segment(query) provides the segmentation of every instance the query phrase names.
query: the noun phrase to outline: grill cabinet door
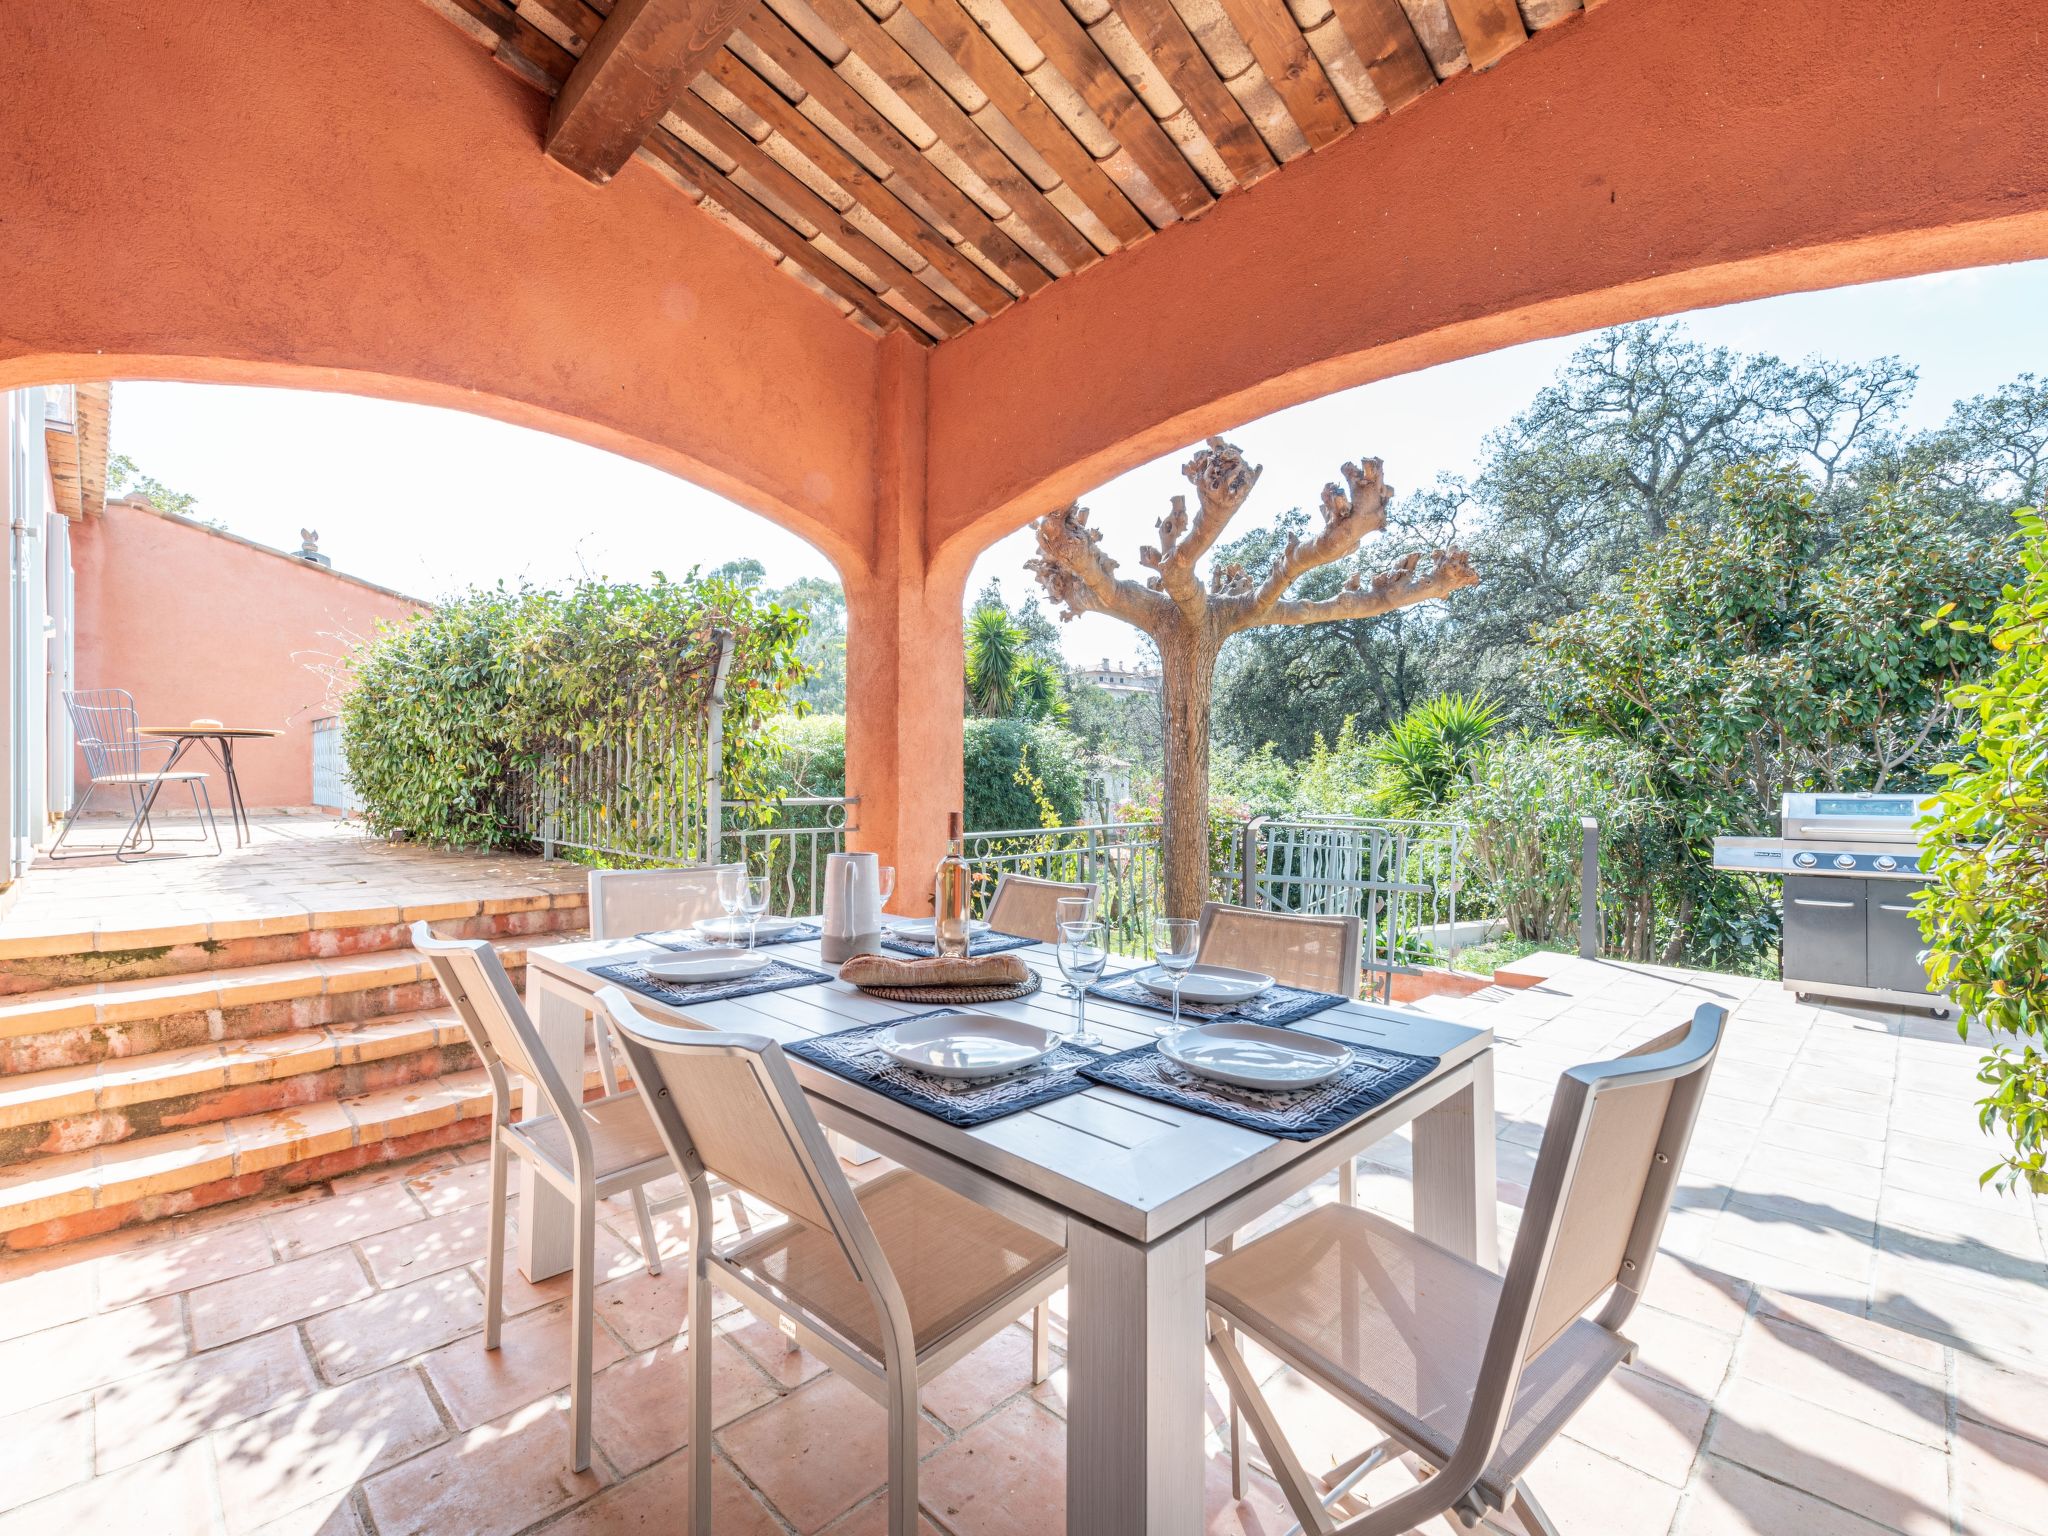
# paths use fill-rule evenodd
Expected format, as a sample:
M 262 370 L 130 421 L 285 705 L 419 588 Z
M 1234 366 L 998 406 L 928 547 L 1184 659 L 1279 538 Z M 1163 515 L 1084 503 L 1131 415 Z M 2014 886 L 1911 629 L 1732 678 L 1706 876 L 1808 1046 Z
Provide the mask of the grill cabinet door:
M 1787 875 L 1785 882 L 1782 958 L 1783 978 L 1789 982 L 1832 983 L 1857 986 L 1868 985 L 1866 917 L 1867 880 L 1845 877 Z
M 1918 887 L 1906 882 L 1871 881 L 1870 885 L 1867 933 L 1870 985 L 1913 995 L 1933 991 L 1919 956 L 1925 942 L 1914 914 L 1914 893 Z

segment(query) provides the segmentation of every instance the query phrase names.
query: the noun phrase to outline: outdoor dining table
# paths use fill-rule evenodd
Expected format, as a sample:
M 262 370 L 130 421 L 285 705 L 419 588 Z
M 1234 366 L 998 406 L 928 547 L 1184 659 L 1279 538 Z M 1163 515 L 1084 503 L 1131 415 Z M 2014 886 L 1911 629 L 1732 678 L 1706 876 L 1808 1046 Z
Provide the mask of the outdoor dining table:
M 1330 1039 L 1439 1058 L 1429 1075 L 1341 1129 L 1313 1142 L 1280 1139 L 1102 1085 L 964 1130 L 792 1055 L 788 1058 L 822 1125 L 1066 1245 L 1069 1255 L 1067 1523 L 1074 1536 L 1185 1536 L 1204 1527 L 1205 1255 L 1261 1216 L 1402 1126 L 1413 1125 L 1414 1230 L 1465 1258 L 1497 1268 L 1492 1033 L 1403 1008 L 1347 1001 L 1293 1026 Z M 648 1015 L 789 1042 L 930 1009 L 872 997 L 838 980 L 679 1009 L 639 996 Z M 652 944 L 629 938 L 538 947 L 528 952 L 527 1004 L 550 1055 L 568 1080 L 581 1081 L 592 995 L 607 983 L 590 968 L 663 956 Z M 568 1269 L 574 1248 L 569 1204 L 542 1182 L 522 1176 L 518 1264 L 533 1282 Z M 1071 1018 L 1050 945 L 1017 951 L 1047 984 L 1028 998 L 976 1007 L 1061 1030 Z M 1091 998 L 1088 1021 L 1107 1045 L 1127 1050 L 1167 1031 L 1169 1020 L 1147 1011 Z M 778 945 L 774 955 L 830 972 L 813 942 Z
M 195 744 L 202 744 L 223 771 L 238 847 L 244 846 L 251 834 L 235 768 L 234 749 L 237 741 L 274 739 L 284 735 L 281 729 L 203 724 L 188 724 L 173 726 L 142 726 L 137 728 L 142 736 L 170 739 L 176 743 L 165 765 L 164 772 L 169 773 Z

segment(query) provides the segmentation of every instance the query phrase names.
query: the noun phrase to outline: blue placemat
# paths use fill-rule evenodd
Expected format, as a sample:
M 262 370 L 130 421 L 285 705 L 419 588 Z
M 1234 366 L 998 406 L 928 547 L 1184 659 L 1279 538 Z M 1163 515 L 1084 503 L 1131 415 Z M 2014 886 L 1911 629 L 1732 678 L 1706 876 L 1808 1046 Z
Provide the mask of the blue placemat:
M 1030 1069 L 999 1078 L 980 1080 L 949 1079 L 920 1073 L 892 1059 L 880 1047 L 880 1038 L 898 1025 L 959 1010 L 939 1009 L 818 1036 L 785 1045 L 784 1050 L 956 1127 L 971 1127 L 1086 1090 L 1080 1068 L 1101 1059 L 1091 1052 L 1064 1042 Z
M 1275 984 L 1262 994 L 1246 1002 L 1224 1006 L 1198 1004 L 1183 998 L 1181 1018 L 1201 1022 L 1228 1020 L 1255 1023 L 1282 1028 L 1346 1001 L 1340 996 Z M 1148 966 L 1105 977 L 1090 987 L 1090 994 L 1130 1006 L 1151 1010 L 1172 1017 L 1171 998 L 1158 996 L 1136 979 Z
M 1089 1080 L 1211 1116 L 1235 1125 L 1283 1139 L 1310 1141 L 1338 1130 L 1426 1077 L 1437 1065 L 1439 1059 L 1353 1045 L 1354 1059 L 1341 1073 L 1311 1088 L 1285 1092 L 1265 1092 L 1234 1087 L 1189 1074 L 1149 1044 L 1108 1057 L 1094 1059 L 1082 1067 L 1081 1075 Z
M 618 963 L 591 967 L 591 972 L 632 991 L 672 1006 L 684 1007 L 826 982 L 833 979 L 829 974 L 780 960 L 771 960 L 765 967 L 749 976 L 740 979 L 691 983 L 670 983 L 648 976 L 644 963 Z
M 674 952 L 686 952 L 709 947 L 745 947 L 744 932 L 729 940 L 705 939 L 689 929 L 641 933 L 634 936 L 639 939 Z M 822 928 L 818 924 L 805 922 L 774 936 L 758 935 L 754 947 L 759 948 L 817 940 L 822 937 Z
M 989 955 L 1032 946 L 1042 941 L 1031 938 L 991 930 L 969 938 L 969 957 Z M 933 942 L 914 939 L 900 938 L 885 929 L 882 943 L 883 949 L 929 958 L 936 956 L 936 947 Z

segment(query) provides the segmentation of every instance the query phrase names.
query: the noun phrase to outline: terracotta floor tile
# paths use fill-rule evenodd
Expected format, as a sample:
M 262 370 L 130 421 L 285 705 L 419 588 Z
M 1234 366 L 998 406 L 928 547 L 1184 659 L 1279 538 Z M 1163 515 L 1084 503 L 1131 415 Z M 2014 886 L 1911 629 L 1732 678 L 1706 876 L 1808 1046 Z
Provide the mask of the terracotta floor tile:
M 95 1264 L 100 1307 L 110 1309 L 193 1288 L 267 1267 L 272 1263 L 271 1247 L 258 1223 L 246 1222 L 214 1231 L 171 1240 L 106 1256 Z
M 453 1270 L 368 1296 L 309 1318 L 304 1329 L 322 1376 L 331 1383 L 348 1380 L 419 1355 L 481 1328 L 484 1320 L 484 1296 L 465 1271 Z
M 488 1225 L 485 1211 L 479 1207 L 456 1210 L 363 1238 L 360 1245 L 378 1285 L 389 1287 L 482 1259 L 486 1254 Z
M 825 1363 L 801 1348 L 791 1350 L 785 1337 L 774 1325 L 745 1311 L 731 1311 L 718 1324 L 719 1332 L 731 1341 L 783 1388 L 794 1388 L 826 1372 Z
M 368 1296 L 374 1289 L 353 1251 L 343 1248 L 280 1264 L 262 1272 L 200 1288 L 186 1297 L 194 1339 L 200 1349 L 210 1349 Z
M 67 1396 L 182 1359 L 188 1350 L 179 1297 L 167 1297 L 68 1323 L 0 1343 L 0 1413 Z
M 0 1536 L 96 1536 L 100 1533 L 176 1532 L 180 1536 L 209 1536 L 222 1530 L 215 1500 L 215 1465 L 209 1442 L 200 1441 L 73 1487 L 0 1516 Z
M 962 1536 L 1041 1536 L 1044 1532 L 1065 1529 L 1066 1423 L 1026 1397 L 999 1409 L 933 1455 L 921 1468 L 921 1504 Z
M 405 1182 L 420 1205 L 431 1214 L 437 1215 L 483 1203 L 488 1197 L 490 1169 L 487 1161 L 473 1164 L 438 1165 L 430 1167 L 408 1177 Z
M 265 1224 L 281 1258 L 296 1258 L 421 1221 L 424 1212 L 402 1182 L 356 1189 L 266 1220 Z
M 884 1484 L 888 1421 L 884 1410 L 841 1378 L 830 1374 L 724 1428 L 716 1438 L 738 1469 L 799 1532 L 809 1536 Z M 929 1424 L 920 1424 L 920 1443 L 927 1454 L 942 1438 Z
M 579 1506 L 549 1528 L 549 1536 L 677 1536 L 685 1529 L 691 1474 L 690 1456 L 680 1453 L 639 1474 L 616 1484 Z M 769 1513 L 723 1458 L 713 1458 L 711 1478 L 713 1491 L 712 1524 L 717 1536 L 785 1536 L 786 1527 Z
M 687 1344 L 675 1340 L 659 1348 L 618 1361 L 594 1377 L 593 1420 L 596 1440 L 613 1466 L 622 1472 L 638 1471 L 688 1444 L 692 1358 Z M 714 1427 L 721 1426 L 777 1397 L 776 1388 L 751 1361 L 725 1339 L 714 1337 L 712 1398 Z
M 1692 1485 L 1672 1536 L 1889 1536 L 1886 1528 L 1829 1504 L 1801 1490 L 1778 1483 L 1734 1463 L 1709 1459 Z
M 568 1410 L 543 1401 L 454 1437 L 432 1450 L 369 1480 L 364 1489 L 373 1522 L 386 1536 L 436 1536 L 442 1532 L 474 1536 L 508 1536 L 596 1493 L 608 1479 L 599 1460 L 583 1473 L 571 1472 Z
M 95 1312 L 97 1305 L 96 1275 L 91 1262 L 56 1263 L 37 1271 L 25 1271 L 0 1279 L 0 1342 L 83 1318 Z
M 322 1499 L 266 1523 L 249 1536 L 364 1536 L 364 1528 L 355 1511 L 352 1497 L 336 1495 Z
M 1956 1361 L 1956 1397 L 1960 1415 L 2009 1433 L 2048 1442 L 2048 1374 L 2021 1374 L 1959 1352 Z
M 1745 1334 L 1736 1364 L 1737 1378 L 1767 1385 L 1848 1415 L 1872 1426 L 1941 1449 L 1946 1444 L 1946 1387 L 1941 1375 L 1885 1359 L 1824 1334 L 1773 1318 L 1759 1317 Z
M 572 1322 L 568 1303 L 558 1303 L 504 1322 L 499 1350 L 485 1350 L 481 1333 L 455 1341 L 427 1354 L 421 1362 L 437 1394 L 450 1412 L 458 1429 L 476 1428 L 569 1386 L 571 1371 Z M 601 1325 L 594 1333 L 594 1370 L 602 1371 L 626 1353 Z
M 984 1416 L 1000 1403 L 1030 1386 L 1032 1343 L 1028 1327 L 1008 1327 L 923 1386 L 922 1399 L 925 1408 L 956 1432 Z
M 875 1495 L 826 1527 L 820 1536 L 888 1536 L 888 1505 L 886 1491 Z M 921 1509 L 918 1524 L 919 1536 L 941 1536 L 941 1532 Z
M 1735 1339 L 1709 1326 L 1653 1308 L 1639 1307 L 1631 1316 L 1622 1331 L 1639 1345 L 1639 1354 L 1631 1369 L 1661 1379 L 1699 1398 L 1712 1400 L 1726 1378 L 1735 1347 Z
M 0 1418 L 0 1511 L 38 1500 L 93 1475 L 93 1407 L 90 1395 L 80 1394 L 70 1398 L 38 1405 Z
M 1659 1253 L 1642 1294 L 1642 1303 L 1729 1334 L 1739 1333 L 1747 1316 L 1753 1288 L 1748 1280 L 1669 1253 Z
M 1636 1372 L 1616 1372 L 1571 1420 L 1565 1432 L 1580 1443 L 1672 1487 L 1684 1486 L 1704 1435 L 1710 1410 L 1706 1402 L 1666 1383 Z
M 399 1368 L 290 1403 L 207 1437 L 219 1469 L 221 1499 L 230 1536 L 240 1536 L 279 1519 L 344 1496 L 354 1484 L 439 1443 L 447 1433 L 415 1369 Z
M 508 1219 L 504 1304 L 508 1316 L 571 1298 L 572 1277 L 568 1270 L 536 1284 L 525 1279 L 518 1266 L 518 1243 L 517 1200 Z M 597 1283 L 599 1287 L 639 1271 L 642 1262 L 637 1252 L 600 1223 L 596 1231 Z M 468 1267 L 481 1287 L 485 1273 L 479 1243 L 479 1260 Z M 472 1210 L 481 1216 L 481 1206 Z
M 1277 1536 L 1296 1522 L 1279 1488 L 1270 1480 L 1248 1469 L 1245 1479 L 1245 1496 L 1239 1500 L 1231 1495 L 1229 1463 L 1225 1456 L 1211 1455 L 1204 1465 L 1204 1515 L 1203 1536 Z
M 229 1426 L 315 1391 L 319 1387 L 294 1330 L 278 1329 L 261 1336 L 197 1354 L 181 1362 L 101 1387 L 94 1396 L 94 1431 L 97 1467 L 103 1472 L 176 1447 L 212 1430 Z
M 652 1275 L 643 1269 L 597 1288 L 595 1295 L 597 1314 L 632 1351 L 650 1350 L 678 1336 L 687 1322 L 689 1271 L 686 1263 L 666 1263 L 660 1275 Z
M 2035 1439 L 2025 1439 L 1966 1419 L 1958 1425 L 1956 1478 L 1960 1501 L 1967 1510 L 1988 1514 L 2032 1533 L 2048 1533 L 2048 1446 Z
M 1942 1536 L 1950 1530 L 1947 1461 L 1941 1452 L 1772 1388 L 1739 1380 L 1716 1404 L 1716 1416 L 1707 1442 L 1709 1452 L 1912 1536 Z

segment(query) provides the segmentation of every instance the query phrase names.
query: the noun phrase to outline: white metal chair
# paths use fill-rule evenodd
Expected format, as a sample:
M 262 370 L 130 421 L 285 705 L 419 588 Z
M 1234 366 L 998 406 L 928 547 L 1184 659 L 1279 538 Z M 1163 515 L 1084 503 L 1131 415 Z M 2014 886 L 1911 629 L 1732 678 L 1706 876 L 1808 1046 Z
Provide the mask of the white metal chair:
M 176 839 L 204 844 L 211 839 L 214 855 L 222 851 L 205 771 L 169 769 L 177 744 L 167 739 L 141 737 L 133 697 L 122 688 L 63 692 L 75 739 L 86 760 L 89 779 L 85 790 L 67 814 L 58 835 L 45 856 L 51 859 L 112 855 L 123 862 L 154 851 L 157 841 L 150 817 L 165 784 L 183 784 L 192 795 L 195 817 L 204 817 L 205 829 L 196 839 Z M 131 820 L 114 847 L 61 852 L 67 839 L 101 790 L 126 793 L 131 810 Z M 161 751 L 164 757 L 153 766 L 147 759 Z
M 1198 958 L 1200 962 L 1259 971 L 1288 986 L 1331 993 L 1354 1000 L 1361 986 L 1361 920 L 1357 915 L 1288 913 L 1215 902 L 1205 903 L 1200 918 Z
M 413 947 L 426 955 L 488 1073 L 493 1095 L 485 1349 L 499 1348 L 502 1317 L 508 1162 L 516 1155 L 574 1205 L 575 1236 L 571 1400 L 573 1469 L 587 1469 L 591 1453 L 591 1403 L 594 1336 L 595 1232 L 598 1202 L 621 1191 L 631 1191 L 641 1216 L 649 1269 L 660 1270 L 642 1187 L 669 1174 L 671 1163 L 635 1089 L 585 1102 L 579 1082 L 567 1084 L 547 1054 L 494 948 L 486 941 L 436 939 L 422 921 L 412 927 Z M 515 1072 L 534 1084 L 541 1103 L 526 1105 L 522 1119 L 512 1121 L 510 1077 Z M 654 1209 L 675 1208 L 685 1202 L 679 1197 Z
M 1522 1477 L 1529 1466 L 1635 1346 L 1621 1333 L 1647 1278 L 1727 1017 L 1724 1008 L 1702 1004 L 1691 1022 L 1620 1058 L 1570 1069 L 1560 1078 L 1507 1274 L 1499 1277 L 1374 1214 L 1346 1205 L 1324 1206 L 1212 1262 L 1206 1274 L 1212 1351 L 1302 1526 L 1320 1536 L 1397 1536 L 1447 1513 L 1472 1526 L 1509 1507 L 1532 1536 L 1556 1534 Z M 1295 1458 L 1230 1332 L 1238 1329 L 1374 1423 L 1387 1439 L 1339 1467 L 1321 1488 Z M 1393 1446 L 1431 1471 L 1415 1487 L 1338 1525 L 1325 1507 L 1386 1457 Z M 1597 1318 L 1582 1315 L 1604 1296 Z
M 715 1282 L 759 1315 L 794 1330 L 800 1341 L 889 1411 L 888 1530 L 891 1536 L 915 1536 L 918 1517 L 918 1427 L 921 1384 L 965 1356 L 1065 1282 L 1065 1254 L 1057 1243 L 906 1169 L 894 1170 L 853 1189 L 840 1170 L 778 1044 L 766 1037 L 717 1033 L 651 1022 L 615 987 L 597 994 L 612 1019 L 668 1152 L 689 1183 L 698 1234 L 708 1232 L 711 1172 L 790 1213 L 789 1223 L 718 1249 L 711 1241 L 692 1242 L 689 1332 L 691 1363 L 691 1534 L 710 1536 L 711 1284 Z
M 985 917 L 994 930 L 1047 943 L 1058 943 L 1057 904 L 1062 898 L 1097 898 L 1099 887 L 1093 882 L 1067 883 L 1009 873 L 1001 874 Z

